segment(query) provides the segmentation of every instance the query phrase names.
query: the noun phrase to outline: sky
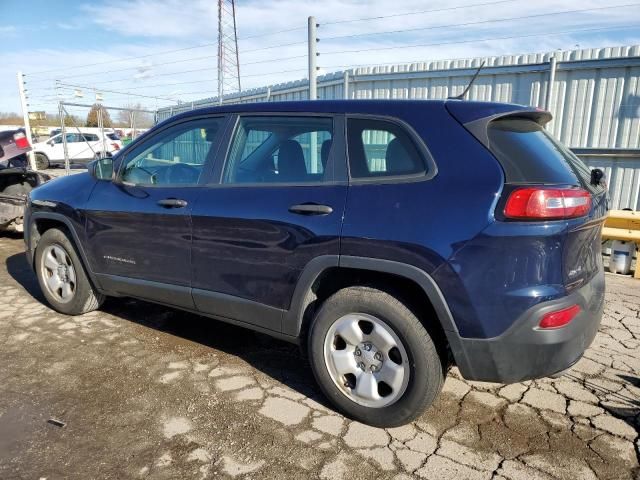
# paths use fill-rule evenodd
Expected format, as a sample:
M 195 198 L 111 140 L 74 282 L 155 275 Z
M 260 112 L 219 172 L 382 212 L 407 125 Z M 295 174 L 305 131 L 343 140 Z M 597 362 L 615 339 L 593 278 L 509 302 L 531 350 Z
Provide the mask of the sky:
M 358 66 L 538 52 L 584 48 L 640 44 L 640 1 L 626 0 L 398 0 L 394 2 L 387 0 L 237 0 L 236 5 L 242 89 L 246 89 L 307 78 L 307 16 L 314 15 L 318 24 L 318 65 L 322 74 Z M 0 0 L 0 112 L 21 112 L 15 72 L 24 72 L 30 111 L 55 112 L 58 98 L 92 104 L 98 91 L 105 105 L 116 106 L 139 104 L 149 109 L 216 96 L 217 2 L 212 0 L 64 0 Z

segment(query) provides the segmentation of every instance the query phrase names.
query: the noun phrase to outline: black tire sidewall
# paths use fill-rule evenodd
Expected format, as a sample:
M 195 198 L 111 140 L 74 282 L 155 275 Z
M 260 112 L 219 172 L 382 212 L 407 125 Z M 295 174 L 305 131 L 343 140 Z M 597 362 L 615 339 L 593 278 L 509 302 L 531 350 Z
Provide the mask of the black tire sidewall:
M 417 416 L 434 401 L 441 389 L 444 378 L 444 368 L 434 343 L 422 325 L 412 312 L 396 298 L 380 290 L 363 287 L 351 287 L 338 292 L 325 301 L 314 320 L 309 334 L 308 343 L 309 357 L 315 377 L 323 392 L 332 403 L 349 416 L 370 425 L 384 427 L 391 427 L 405 424 Z M 324 343 L 327 332 L 336 320 L 349 313 L 365 313 L 376 317 L 386 323 L 396 334 L 403 344 L 409 358 L 410 368 L 410 377 L 406 390 L 400 399 L 388 406 L 379 408 L 366 407 L 352 401 L 335 385 L 326 367 L 324 357 Z
M 38 243 L 35 254 L 35 269 L 37 278 L 43 294 L 53 309 L 61 313 L 72 315 L 77 315 L 85 313 L 89 301 L 95 294 L 94 290 L 87 277 L 82 263 L 71 240 L 68 237 L 67 233 L 57 228 L 53 228 L 48 230 L 43 234 Z M 74 297 L 71 301 L 64 303 L 60 302 L 53 297 L 44 283 L 42 268 L 42 257 L 45 247 L 56 244 L 63 248 L 69 256 L 74 268 L 76 276 L 76 289 Z
M 35 159 L 36 165 L 38 169 L 46 169 L 50 167 L 50 163 L 48 157 L 44 154 L 38 152 L 36 153 L 35 154 Z

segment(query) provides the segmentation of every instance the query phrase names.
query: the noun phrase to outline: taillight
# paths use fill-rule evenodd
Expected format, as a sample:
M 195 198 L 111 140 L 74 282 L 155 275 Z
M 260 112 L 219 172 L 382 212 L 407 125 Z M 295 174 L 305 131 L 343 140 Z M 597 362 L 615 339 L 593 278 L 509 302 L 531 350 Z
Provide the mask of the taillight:
M 117 143 L 113 143 L 111 144 L 114 150 L 117 151 L 121 148 L 120 147 Z
M 17 133 L 13 135 L 16 147 L 20 149 L 26 149 L 30 147 L 30 145 L 26 136 L 22 133 Z
M 536 187 L 524 187 L 512 191 L 508 198 L 504 210 L 505 217 L 512 219 L 563 219 L 580 217 L 588 214 L 591 207 L 591 195 L 587 191 L 580 188 L 558 188 Z
M 581 310 L 578 305 L 573 305 L 573 306 L 545 314 L 540 321 L 539 326 L 542 329 L 551 329 L 563 327 L 572 321 Z

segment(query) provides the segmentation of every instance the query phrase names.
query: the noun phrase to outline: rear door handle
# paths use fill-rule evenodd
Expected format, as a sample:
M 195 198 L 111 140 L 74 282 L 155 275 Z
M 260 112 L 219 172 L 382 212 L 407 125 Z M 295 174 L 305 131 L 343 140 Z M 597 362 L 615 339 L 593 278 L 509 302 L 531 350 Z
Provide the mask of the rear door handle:
M 310 203 L 308 204 L 300 204 L 291 206 L 289 209 L 290 212 L 303 215 L 326 215 L 330 214 L 334 210 L 329 206 Z
M 157 201 L 157 204 L 163 207 L 168 208 L 183 208 L 187 206 L 188 202 L 184 200 L 180 199 L 172 198 L 166 198 L 168 199 L 164 199 Z

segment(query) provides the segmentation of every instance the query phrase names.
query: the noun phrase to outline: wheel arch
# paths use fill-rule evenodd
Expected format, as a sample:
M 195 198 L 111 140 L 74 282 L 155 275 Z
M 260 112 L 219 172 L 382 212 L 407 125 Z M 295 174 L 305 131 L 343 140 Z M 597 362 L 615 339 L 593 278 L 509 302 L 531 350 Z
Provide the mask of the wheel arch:
M 390 290 L 398 292 L 422 313 L 427 313 L 430 307 L 437 320 L 437 326 L 455 357 L 460 347 L 459 333 L 448 305 L 439 287 L 430 275 L 417 267 L 408 264 L 382 259 L 338 255 L 318 257 L 308 264 L 301 276 L 294 293 L 290 307 L 283 320 L 283 334 L 301 337 L 305 335 L 313 315 L 316 299 L 321 300 L 339 289 L 354 284 L 354 279 L 361 278 L 359 284 L 376 285 L 386 282 Z M 424 299 L 428 300 L 428 305 L 425 304 Z
M 25 241 L 30 251 L 34 253 L 30 257 L 31 267 L 35 269 L 35 252 L 38 243 L 42 235 L 48 230 L 52 228 L 62 228 L 70 234 L 74 246 L 78 252 L 83 267 L 89 279 L 94 286 L 100 288 L 100 285 L 95 276 L 89 267 L 89 263 L 76 230 L 71 220 L 61 214 L 52 212 L 33 212 L 30 216 L 30 227 L 25 232 Z

